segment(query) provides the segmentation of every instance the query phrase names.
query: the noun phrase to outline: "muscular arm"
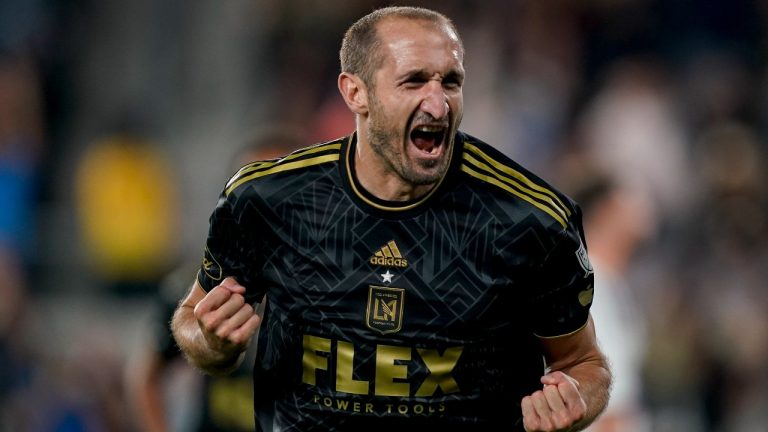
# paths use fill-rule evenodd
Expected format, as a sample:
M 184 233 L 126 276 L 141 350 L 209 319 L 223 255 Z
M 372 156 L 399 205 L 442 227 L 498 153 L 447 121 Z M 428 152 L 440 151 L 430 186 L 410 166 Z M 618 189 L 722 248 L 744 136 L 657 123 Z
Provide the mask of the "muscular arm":
M 245 289 L 232 278 L 226 278 L 222 283 L 206 293 L 197 281 L 175 312 L 172 321 L 172 332 L 178 345 L 192 364 L 210 374 L 217 375 L 228 373 L 235 369 L 242 360 L 242 355 L 261 322 L 261 318 L 255 313 L 253 307 L 244 300 Z
M 553 338 L 541 338 L 549 371 L 541 380 L 544 388 L 523 399 L 522 405 L 525 421 L 526 431 L 540 431 L 581 430 L 590 424 L 604 409 L 608 401 L 611 382 L 611 374 L 606 360 L 597 345 L 593 322 L 590 315 L 586 327 L 570 335 Z

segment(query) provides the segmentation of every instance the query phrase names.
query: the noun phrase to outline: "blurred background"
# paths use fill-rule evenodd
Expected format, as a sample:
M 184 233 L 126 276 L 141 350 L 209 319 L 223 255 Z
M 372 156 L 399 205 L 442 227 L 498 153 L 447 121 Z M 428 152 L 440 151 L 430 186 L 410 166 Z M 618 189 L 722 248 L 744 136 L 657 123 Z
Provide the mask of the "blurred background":
M 269 130 L 289 130 L 307 144 L 347 135 L 354 124 L 336 89 L 339 44 L 347 26 L 374 7 L 403 2 L 316 0 L 213 1 L 149 0 L 1 0 L 0 9 L 0 431 L 145 431 L 130 395 L 132 359 L 152 332 L 155 297 L 168 271 L 201 255 L 208 217 L 243 145 Z M 466 45 L 465 115 L 462 129 L 494 145 L 582 203 L 588 244 L 597 276 L 594 309 L 601 343 L 613 362 L 617 380 L 611 407 L 596 431 L 761 431 L 768 422 L 768 201 L 766 170 L 768 122 L 768 2 L 756 0 L 442 0 L 408 2 L 440 10 L 455 20 Z M 173 430 L 186 430 L 184 419 L 193 414 L 185 381 L 196 377 L 184 374 L 165 387 Z

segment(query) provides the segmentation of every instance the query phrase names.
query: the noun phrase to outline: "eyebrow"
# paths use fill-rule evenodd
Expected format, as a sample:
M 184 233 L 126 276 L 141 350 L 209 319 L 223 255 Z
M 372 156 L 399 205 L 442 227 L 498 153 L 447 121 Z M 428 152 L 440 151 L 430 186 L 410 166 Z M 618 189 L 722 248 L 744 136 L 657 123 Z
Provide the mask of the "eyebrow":
M 397 80 L 398 83 L 403 82 L 409 79 L 414 78 L 419 78 L 428 79 L 435 74 L 428 73 L 425 69 L 415 69 L 406 72 L 399 76 Z M 448 80 L 462 80 L 465 75 L 458 70 L 453 69 L 443 76 L 443 81 Z
M 462 81 L 465 75 L 465 74 L 461 72 L 458 70 L 452 70 L 447 74 L 446 74 L 443 80 L 455 80 Z

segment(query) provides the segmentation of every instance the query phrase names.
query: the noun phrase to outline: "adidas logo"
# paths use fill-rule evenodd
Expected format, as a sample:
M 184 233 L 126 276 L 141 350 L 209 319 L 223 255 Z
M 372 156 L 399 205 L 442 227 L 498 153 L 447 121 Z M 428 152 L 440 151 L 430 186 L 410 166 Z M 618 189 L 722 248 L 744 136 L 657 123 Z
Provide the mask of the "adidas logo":
M 374 265 L 379 265 L 404 268 L 408 266 L 408 261 L 401 254 L 394 240 L 391 240 L 379 250 L 375 252 L 373 256 L 369 260 L 370 263 Z

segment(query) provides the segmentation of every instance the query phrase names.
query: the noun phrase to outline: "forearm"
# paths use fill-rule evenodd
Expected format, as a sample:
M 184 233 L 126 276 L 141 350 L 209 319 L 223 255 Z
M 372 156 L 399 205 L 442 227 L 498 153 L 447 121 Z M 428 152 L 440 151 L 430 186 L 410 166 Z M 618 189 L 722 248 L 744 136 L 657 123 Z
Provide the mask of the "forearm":
M 574 425 L 572 430 L 576 431 L 584 429 L 595 420 L 604 409 L 608 402 L 612 380 L 611 373 L 605 359 L 601 357 L 578 364 L 572 367 L 561 370 L 576 380 L 579 384 L 579 390 L 586 405 L 586 413 L 583 419 Z
M 172 332 L 177 344 L 190 362 L 198 368 L 211 375 L 219 375 L 226 374 L 237 368 L 242 360 L 242 352 L 227 353 L 212 349 L 205 337 L 194 315 L 194 307 L 183 303 L 175 312 L 172 321 Z
M 571 431 L 582 430 L 592 423 L 595 419 L 604 409 L 608 401 L 611 383 L 611 373 L 606 358 L 597 345 L 593 319 L 589 317 L 587 325 L 579 331 L 566 336 L 542 340 L 549 372 L 542 379 L 546 392 L 547 384 L 561 384 L 563 377 L 568 377 L 567 381 L 572 381 L 571 385 L 558 385 L 558 389 L 563 396 L 567 406 L 566 412 L 571 413 Z

